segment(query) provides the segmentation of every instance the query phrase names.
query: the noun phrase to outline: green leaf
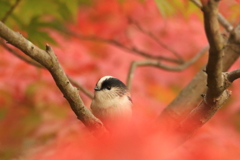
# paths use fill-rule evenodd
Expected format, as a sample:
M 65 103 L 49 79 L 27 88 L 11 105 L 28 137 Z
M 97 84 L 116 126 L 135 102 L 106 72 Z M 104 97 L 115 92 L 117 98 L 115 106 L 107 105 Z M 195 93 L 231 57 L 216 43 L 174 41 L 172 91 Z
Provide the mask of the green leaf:
M 20 123 L 21 123 L 20 125 L 24 126 L 19 133 L 23 135 L 26 135 L 30 133 L 36 129 L 38 125 L 40 125 L 42 121 L 40 120 L 42 120 L 40 115 L 38 111 L 37 110 L 33 108 L 34 109 L 31 109 L 29 114 L 28 114 L 24 117 L 22 118 Z M 21 107 L 23 107 L 22 105 Z
M 55 44 L 56 44 L 56 42 L 50 35 L 47 30 L 49 29 L 53 29 L 54 31 L 53 25 L 45 21 L 42 21 L 39 16 L 35 16 L 37 17 L 33 17 L 30 22 L 29 25 L 23 25 L 22 27 L 23 30 L 27 31 L 28 34 L 27 39 L 36 44 L 41 48 L 43 48 L 44 47 L 46 43 Z
M 238 19 L 240 12 L 239 10 L 240 4 L 233 4 L 230 8 L 231 12 L 229 13 L 231 13 L 229 17 L 228 18 L 229 20 L 233 22 L 237 20 L 235 19 Z
M 11 7 L 11 5 L 9 1 L 5 0 L 1 1 L 0 2 L 0 19 L 2 19 Z
M 186 5 L 183 5 L 185 6 L 181 9 L 181 13 L 183 13 L 183 15 L 187 18 L 194 13 L 196 15 L 200 18 L 202 18 L 202 11 L 194 4 L 190 1 L 187 1 Z
M 56 42 L 47 31 L 56 31 L 61 33 L 61 29 L 63 25 L 70 21 L 74 21 L 77 17 L 78 9 L 80 5 L 89 5 L 94 2 L 91 0 L 46 0 L 41 1 L 37 0 L 22 0 L 14 11 L 8 18 L 7 25 L 12 28 L 20 28 L 16 30 L 26 31 L 28 36 L 27 37 L 29 40 L 36 44 L 40 47 L 44 47 L 46 43 L 56 44 Z M 0 0 L 0 12 L 3 16 L 10 9 L 11 5 L 11 0 Z M 14 2 L 16 1 L 12 1 L 12 3 Z
M 0 110 L 0 120 L 2 120 L 6 116 L 6 113 L 7 113 L 7 109 L 4 108 L 3 106 L 2 109 Z M 7 107 L 6 108 L 7 108 Z
M 165 16 L 173 14 L 175 10 L 174 9 L 170 2 L 169 1 L 161 0 L 155 0 L 155 4 L 156 3 L 159 10 L 163 17 L 167 17 Z
M 169 1 L 161 0 L 155 0 L 155 2 L 159 10 L 163 17 L 169 16 L 177 14 L 181 14 L 185 17 L 187 18 L 193 13 L 198 13 L 196 14 L 200 16 L 202 15 L 201 12 L 192 2 L 188 1 L 184 2 L 180 0 L 167 0 Z
M 22 1 L 21 2 L 21 6 L 18 11 L 20 20 L 24 23 L 27 24 L 31 21 L 33 17 L 48 15 L 52 15 L 56 17 L 59 17 L 59 13 L 57 12 L 58 6 L 53 0 L 24 0 Z
M 36 44 L 40 47 L 44 47 L 46 43 L 56 44 L 56 42 L 47 31 L 56 31 L 60 33 L 62 32 L 61 27 L 62 26 L 69 22 L 76 20 L 76 16 L 78 12 L 79 6 L 84 5 L 91 5 L 93 2 L 93 0 L 41 0 L 43 1 L 35 0 L 21 0 L 19 4 L 9 16 L 6 22 L 8 26 L 17 30 L 21 30 L 27 33 L 27 38 L 31 41 Z M 0 18 L 4 16 L 15 2 L 15 0 L 0 0 Z

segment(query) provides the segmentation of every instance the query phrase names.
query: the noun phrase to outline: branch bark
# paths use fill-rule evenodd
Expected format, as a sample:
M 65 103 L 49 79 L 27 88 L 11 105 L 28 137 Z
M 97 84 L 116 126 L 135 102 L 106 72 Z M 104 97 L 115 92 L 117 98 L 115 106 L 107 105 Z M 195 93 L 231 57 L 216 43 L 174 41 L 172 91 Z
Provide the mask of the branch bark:
M 223 70 L 222 64 L 224 53 L 223 46 L 224 48 L 224 41 L 222 37 L 219 29 L 218 18 L 217 19 L 218 13 L 218 7 L 219 1 L 211 0 L 209 0 L 207 5 L 206 5 L 202 7 L 204 18 L 204 26 L 206 34 L 210 47 L 209 52 L 209 56 L 207 65 L 206 69 L 207 77 L 207 85 L 208 87 L 206 96 L 205 101 L 210 105 L 215 103 L 215 99 L 217 99 L 222 93 L 226 88 L 224 87 L 224 83 L 222 74 Z
M 240 78 L 240 68 L 239 68 L 235 70 L 230 72 L 226 72 L 225 74 L 229 82 L 231 83 L 235 80 L 239 78 Z
M 223 105 L 227 101 L 231 94 L 231 91 L 227 90 L 227 89 L 236 78 L 240 77 L 240 69 L 227 73 L 223 73 L 223 57 L 224 53 L 229 54 L 227 51 L 236 52 L 229 46 L 236 45 L 234 44 L 240 40 L 234 41 L 236 37 L 235 32 L 232 33 L 228 42 L 236 42 L 228 45 L 228 47 L 224 48 L 224 41 L 223 41 L 219 30 L 218 21 L 218 8 L 219 0 L 209 0 L 202 8 L 204 16 L 204 22 L 205 30 L 210 47 L 209 52 L 209 56 L 208 63 L 206 68 L 207 78 L 207 91 L 205 96 L 201 103 L 197 107 L 191 111 L 185 119 L 178 119 L 179 121 L 174 124 L 169 130 L 165 130 L 161 128 L 166 133 L 171 133 L 174 140 L 175 139 L 176 144 L 170 147 L 175 147 L 180 145 L 186 141 L 190 136 L 210 119 Z M 239 26 L 234 30 L 239 32 Z M 182 106 L 177 106 L 182 109 Z M 169 123 L 164 125 L 166 126 L 170 124 Z
M 192 80 L 178 95 L 163 111 L 160 115 L 158 119 L 159 123 L 163 126 L 163 130 L 170 130 L 177 127 L 179 123 L 180 122 L 195 108 L 201 100 L 201 95 L 205 93 L 206 93 L 207 88 L 207 84 L 206 82 L 207 76 L 205 72 L 202 71 L 207 69 L 204 66 L 196 75 Z M 223 49 L 225 54 L 222 63 L 222 71 L 224 72 L 228 70 L 231 66 L 238 58 L 240 54 L 240 24 L 232 30 L 226 44 L 225 45 Z
M 54 79 L 56 84 L 63 94 L 65 98 L 66 98 L 77 117 L 80 120 L 91 130 L 98 131 L 105 131 L 105 129 L 100 120 L 93 116 L 93 115 L 85 106 L 83 102 L 78 93 L 78 92 L 77 88 L 73 87 L 70 82 L 58 61 L 56 56 L 53 51 L 49 45 L 46 45 L 46 51 L 40 49 L 22 36 L 22 35 L 13 31 L 1 22 L 0 23 L 0 36 L 8 42 L 22 51 L 27 55 L 39 63 L 47 69 L 51 74 Z
M 218 20 L 221 25 L 227 30 L 225 31 L 231 32 L 234 27 L 223 17 L 221 13 L 218 13 Z M 191 2 L 195 4 L 195 5 L 201 9 L 202 9 L 202 5 L 199 1 L 195 0 L 190 0 Z
M 7 50 L 12 54 L 25 62 L 29 64 L 42 69 L 47 69 L 44 67 L 40 64 L 32 59 L 22 55 L 15 50 L 14 50 L 7 45 L 2 41 L 0 39 L 0 44 Z M 70 77 L 68 75 L 68 78 L 73 85 L 75 86 L 88 97 L 91 99 L 93 99 L 93 94 L 88 90 L 77 82 Z
M 206 80 L 207 76 L 205 72 L 201 71 L 206 69 L 205 68 L 204 66 L 196 75 L 193 79 L 179 94 L 163 111 L 160 115 L 158 119 L 158 121 L 161 126 L 162 130 L 173 130 L 173 129 L 178 127 L 179 123 L 183 121 L 189 114 L 198 104 L 201 100 L 201 95 L 205 93 L 207 89 L 206 84 L 207 86 Z M 234 62 L 236 61 L 240 54 L 240 25 L 239 25 L 231 31 L 228 39 L 227 42 L 223 48 L 224 54 L 225 52 L 224 58 L 222 58 L 222 71 L 227 71 Z M 215 22 L 216 24 L 216 20 L 215 18 Z

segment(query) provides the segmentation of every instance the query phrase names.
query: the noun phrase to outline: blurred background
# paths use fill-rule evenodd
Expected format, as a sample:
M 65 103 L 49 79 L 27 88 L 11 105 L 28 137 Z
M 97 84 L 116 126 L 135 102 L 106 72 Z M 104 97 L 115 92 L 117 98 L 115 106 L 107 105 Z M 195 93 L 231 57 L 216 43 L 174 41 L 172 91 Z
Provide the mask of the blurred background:
M 204 33 L 202 11 L 188 0 L 86 0 L 0 0 L 0 19 L 13 30 L 20 33 L 30 41 L 43 49 L 46 43 L 50 44 L 68 76 L 92 93 L 95 85 L 99 78 L 106 75 L 112 75 L 126 82 L 132 61 L 148 60 L 152 59 L 157 60 L 161 57 L 178 60 L 177 62 L 165 61 L 161 62 L 167 66 L 178 66 L 181 61 L 188 61 L 207 45 L 207 40 Z M 152 145 L 152 149 L 137 145 L 141 154 L 135 152 L 134 148 L 126 148 L 130 142 L 110 142 L 106 144 L 94 142 L 84 125 L 76 117 L 49 73 L 23 54 L 22 52 L 8 44 L 1 39 L 0 44 L 0 152 L 0 160 L 17 159 L 129 159 L 159 158 L 157 150 L 163 147 L 160 143 Z M 198 157 L 202 159 L 230 159 L 240 159 L 240 103 L 239 99 L 240 81 L 236 81 L 231 87 L 233 94 L 227 104 L 203 127 L 197 132 L 195 136 L 176 151 L 175 158 L 192 159 Z M 207 52 L 186 70 L 175 72 L 149 66 L 138 67 L 135 71 L 131 86 L 131 92 L 134 105 L 132 114 L 148 124 L 153 123 L 161 112 L 177 95 L 181 90 L 207 62 Z M 221 1 L 220 11 L 231 24 L 236 25 L 240 19 L 239 2 L 234 0 Z M 86 106 L 90 106 L 91 100 L 87 95 L 80 91 L 81 96 Z M 231 68 L 232 70 L 240 67 L 239 59 Z M 148 141 L 155 141 L 152 136 Z M 130 143 L 137 144 L 133 139 Z M 221 32 L 226 33 L 223 27 Z

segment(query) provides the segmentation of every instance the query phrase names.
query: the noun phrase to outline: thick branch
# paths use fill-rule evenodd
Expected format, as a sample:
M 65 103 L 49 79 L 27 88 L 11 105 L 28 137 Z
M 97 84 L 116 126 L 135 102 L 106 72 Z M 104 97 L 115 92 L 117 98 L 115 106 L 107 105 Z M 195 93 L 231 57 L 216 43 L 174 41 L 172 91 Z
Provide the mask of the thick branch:
M 204 66 L 196 75 L 192 80 L 178 95 L 163 111 L 160 115 L 158 119 L 159 123 L 163 125 L 162 126 L 163 130 L 168 130 L 172 128 L 176 128 L 176 127 L 197 105 L 201 99 L 201 94 L 205 93 L 207 88 L 206 85 L 206 74 L 201 70 L 206 70 Z M 240 54 L 240 25 L 233 29 L 233 27 L 219 12 L 218 14 L 218 19 L 220 23 L 230 34 L 227 44 L 228 45 L 224 47 L 225 56 L 223 60 L 223 71 L 227 71 L 230 67 L 238 58 Z M 191 0 L 195 5 L 202 9 L 202 5 L 196 0 Z
M 226 73 L 222 73 L 223 46 L 219 29 L 217 18 L 217 9 L 219 1 L 215 0 L 209 0 L 207 4 L 203 6 L 204 18 L 205 31 L 210 45 L 209 58 L 207 66 L 207 79 L 208 87 L 206 95 L 200 105 L 195 108 L 179 126 L 175 131 L 174 127 L 173 130 L 177 133 L 178 137 L 177 139 L 178 141 L 177 145 L 179 145 L 186 141 L 193 133 L 203 125 L 217 112 L 219 108 L 221 108 L 226 101 L 227 101 L 231 94 L 231 92 L 227 90 L 231 83 L 228 79 L 229 78 Z
M 27 40 L 21 35 L 20 34 L 13 31 L 6 26 L 1 22 L 0 23 L 0 36 L 11 44 L 16 47 L 23 51 L 24 53 L 32 58 L 48 69 L 55 81 L 59 89 L 60 89 L 64 96 L 68 101 L 72 109 L 79 119 L 90 129 L 98 130 L 102 130 L 103 126 L 101 122 L 95 117 L 93 115 L 85 106 L 83 102 L 78 93 L 78 90 L 74 87 L 72 86 L 62 68 L 58 62 L 57 58 L 53 52 L 53 51 L 50 46 L 46 45 L 46 51 L 40 49 Z
M 224 91 L 221 95 L 216 103 L 212 105 L 209 105 L 203 101 L 199 104 L 199 106 L 194 109 L 184 121 L 180 124 L 179 128 L 177 128 L 176 132 L 182 137 L 180 138 L 179 139 L 179 144 L 184 143 L 191 135 L 208 121 L 223 105 L 228 99 L 231 95 L 231 91 L 225 90 Z
M 167 150 L 171 151 L 175 148 L 181 145 L 186 141 L 201 127 L 209 120 L 210 120 L 215 113 L 221 108 L 231 95 L 231 91 L 230 91 L 226 89 L 223 92 L 216 102 L 216 103 L 209 105 L 203 100 L 196 108 L 192 110 L 186 119 L 181 122 L 178 122 L 174 129 L 172 128 L 164 131 L 162 127 L 161 130 L 164 133 L 162 138 L 165 140 L 167 135 L 168 140 L 170 136 L 170 138 L 175 143 L 172 145 L 167 145 Z M 225 78 L 226 82 L 227 80 L 227 75 Z M 230 82 L 228 86 L 231 84 Z
M 231 32 L 233 28 L 233 26 L 223 17 L 221 13 L 218 13 L 218 20 L 221 25 L 227 30 L 225 31 Z M 192 2 L 198 7 L 202 10 L 202 5 L 199 1 L 195 0 L 189 0 Z
M 206 92 L 207 86 L 206 80 L 207 76 L 205 72 L 201 71 L 206 69 L 205 68 L 204 66 L 196 75 L 192 80 L 178 95 L 163 111 L 160 115 L 158 119 L 160 125 L 161 123 L 162 127 L 162 130 L 170 130 L 177 127 L 179 123 L 180 122 L 195 108 L 201 100 L 201 94 L 207 93 Z M 223 71 L 227 71 L 230 67 L 238 58 L 240 54 L 240 25 L 237 26 L 237 27 L 233 29 L 230 33 L 229 39 L 227 40 L 227 44 L 224 48 L 224 51 L 225 55 L 223 59 L 222 69 Z
M 227 90 L 231 83 L 228 78 L 230 77 L 226 73 L 222 73 L 223 69 L 222 62 L 223 64 L 223 50 L 224 42 L 220 33 L 218 23 L 217 16 L 218 10 L 218 6 L 219 0 L 209 0 L 207 4 L 204 5 L 202 9 L 204 14 L 204 22 L 205 30 L 210 47 L 209 52 L 209 56 L 208 63 L 206 68 L 207 76 L 207 87 L 208 85 L 206 96 L 204 96 L 204 100 L 196 108 L 192 110 L 185 120 L 178 126 L 179 122 L 175 125 L 178 128 L 171 128 L 174 129 L 170 132 L 177 133 L 177 138 L 175 137 L 177 141 L 176 146 L 180 145 L 186 141 L 191 135 L 203 125 L 217 112 L 219 108 L 221 108 L 226 101 L 227 101 L 231 94 L 231 92 Z
M 42 65 L 35 61 L 34 60 L 22 55 L 15 50 L 14 50 L 4 43 L 5 42 L 0 41 L 0 43 L 5 49 L 9 51 L 9 53 L 10 53 L 27 63 L 39 68 L 46 69 L 46 68 L 42 66 Z M 82 86 L 77 82 L 70 77 L 68 75 L 68 78 L 73 85 L 75 86 L 86 95 L 91 99 L 93 98 L 93 94 L 88 90 L 84 87 Z
M 222 93 L 225 88 L 224 88 L 223 84 L 223 80 L 222 71 L 223 71 L 222 66 L 223 54 L 224 56 L 223 50 L 224 42 L 219 29 L 218 18 L 217 20 L 218 12 L 218 3 L 220 2 L 213 0 L 209 0 L 207 5 L 202 7 L 204 18 L 204 25 L 207 38 L 210 46 L 209 53 L 209 57 L 206 69 L 206 72 L 208 76 L 207 81 L 208 90 L 207 91 L 206 102 L 209 103 L 213 103 L 214 99 L 219 97 Z

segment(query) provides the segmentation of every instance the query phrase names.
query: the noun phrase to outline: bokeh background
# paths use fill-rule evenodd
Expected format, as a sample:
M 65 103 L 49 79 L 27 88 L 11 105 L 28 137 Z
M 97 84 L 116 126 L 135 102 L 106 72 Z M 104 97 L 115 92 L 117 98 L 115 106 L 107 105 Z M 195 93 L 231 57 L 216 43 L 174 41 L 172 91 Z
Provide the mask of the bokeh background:
M 188 0 L 128 0 L 44 0 L 40 1 L 34 0 L 0 0 L 0 18 L 7 17 L 4 21 L 6 25 L 15 31 L 20 33 L 43 50 L 46 43 L 51 45 L 66 73 L 73 79 L 93 93 L 93 89 L 98 79 L 103 76 L 108 75 L 114 76 L 126 83 L 131 61 L 146 60 L 147 58 L 105 41 L 107 40 L 115 40 L 125 47 L 134 47 L 152 55 L 158 55 L 175 58 L 173 54 L 139 29 L 138 26 L 157 37 L 160 41 L 174 50 L 186 61 L 190 59 L 207 44 L 203 26 L 203 19 L 201 11 Z M 164 147 L 157 139 L 157 135 L 147 133 L 131 135 L 127 138 L 106 140 L 108 141 L 96 140 L 76 117 L 56 85 L 48 71 L 27 63 L 0 46 L 0 160 L 15 159 L 52 159 L 73 159 L 161 159 L 161 151 Z M 220 111 L 187 142 L 172 153 L 171 159 L 236 159 L 240 159 L 240 103 L 239 99 L 240 93 L 240 81 L 236 81 L 230 88 L 233 92 L 231 98 Z M 172 72 L 148 66 L 135 69 L 131 92 L 133 101 L 133 114 L 141 129 L 154 122 L 163 109 L 174 99 L 179 92 L 207 62 L 207 53 L 185 70 L 178 72 Z M 234 0 L 222 0 L 219 11 L 234 25 L 238 24 L 240 17 L 239 2 Z M 79 92 L 86 106 L 90 107 L 91 99 L 81 92 Z M 231 68 L 231 70 L 240 67 L 239 59 Z M 7 46 L 24 56 L 21 52 L 10 45 Z M 166 63 L 166 65 L 174 66 L 178 64 Z M 222 27 L 222 32 L 226 33 Z

